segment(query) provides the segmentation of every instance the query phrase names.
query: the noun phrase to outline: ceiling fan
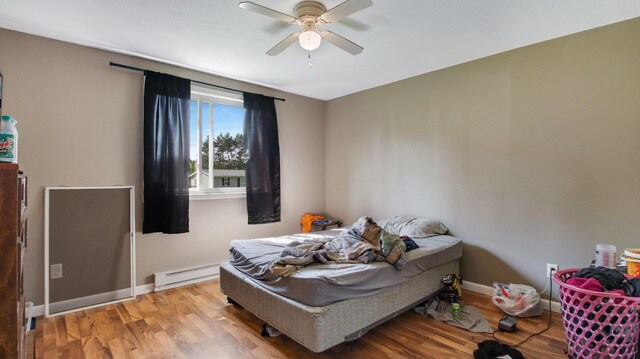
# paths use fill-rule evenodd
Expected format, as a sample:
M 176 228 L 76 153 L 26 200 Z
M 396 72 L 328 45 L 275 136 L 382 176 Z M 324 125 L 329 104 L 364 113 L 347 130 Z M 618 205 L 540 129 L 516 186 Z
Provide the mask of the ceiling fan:
M 357 55 L 363 51 L 363 48 L 355 43 L 328 30 L 320 31 L 319 27 L 324 24 L 328 24 L 339 20 L 372 5 L 372 0 L 348 0 L 327 11 L 322 3 L 315 1 L 301 1 L 294 7 L 295 17 L 248 1 L 241 1 L 238 7 L 277 19 L 291 24 L 295 24 L 299 25 L 301 30 L 290 35 L 265 53 L 268 55 L 274 56 L 279 54 L 298 40 L 301 47 L 309 51 L 317 49 L 320 45 L 322 39 L 353 55 Z

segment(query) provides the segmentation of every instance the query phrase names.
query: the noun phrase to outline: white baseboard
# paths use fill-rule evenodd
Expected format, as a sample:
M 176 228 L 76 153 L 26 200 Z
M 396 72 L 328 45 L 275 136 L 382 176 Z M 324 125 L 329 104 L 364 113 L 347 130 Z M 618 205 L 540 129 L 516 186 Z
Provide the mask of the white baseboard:
M 462 289 L 477 293 L 478 293 L 490 296 L 493 294 L 493 287 L 488 286 L 472 282 L 467 281 L 463 281 Z M 554 312 L 560 313 L 560 303 L 556 301 L 551 301 L 551 311 Z M 547 299 L 541 298 L 541 302 L 542 306 L 547 311 L 549 307 L 549 300 Z
M 114 291 L 107 292 L 66 300 L 50 303 L 50 313 L 58 313 L 89 306 L 101 303 L 105 303 L 126 298 L 131 297 L 131 289 L 127 288 Z
M 153 283 L 149 283 L 143 285 L 137 286 L 135 290 L 135 295 L 140 295 L 149 293 L 153 292 L 154 287 Z M 38 305 L 33 307 L 32 312 L 34 317 L 40 317 L 45 315 L 44 305 Z M 66 301 L 59 303 L 63 303 L 75 301 L 76 299 L 72 300 Z M 51 308 L 54 308 L 55 303 L 52 303 Z M 83 300 L 83 298 L 78 298 L 78 300 Z M 124 290 L 128 292 L 130 290 Z M 90 297 L 84 297 L 85 299 Z M 60 311 L 59 309 L 55 311 Z M 62 304 L 63 306 L 66 304 Z M 77 306 L 73 308 L 77 308 Z
M 173 270 L 154 273 L 154 291 L 156 292 L 176 288 L 209 280 L 219 277 L 220 267 L 220 263 L 214 263 L 210 264 Z
M 147 284 L 141 285 L 136 287 L 135 294 L 136 295 L 146 294 L 149 293 L 153 292 L 154 286 L 154 284 L 153 283 L 149 283 Z
M 33 307 L 32 312 L 34 317 L 40 317 L 44 316 L 44 305 L 38 305 Z

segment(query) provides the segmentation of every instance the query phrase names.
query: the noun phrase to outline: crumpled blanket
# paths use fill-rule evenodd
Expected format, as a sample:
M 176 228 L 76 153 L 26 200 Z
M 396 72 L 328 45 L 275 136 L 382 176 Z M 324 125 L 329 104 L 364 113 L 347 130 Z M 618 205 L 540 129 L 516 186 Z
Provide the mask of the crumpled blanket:
M 303 267 L 312 263 L 368 263 L 376 261 L 385 261 L 393 265 L 397 270 L 406 263 L 406 245 L 400 236 L 390 234 L 380 227 L 369 217 L 361 217 L 355 224 L 351 226 L 348 232 L 332 239 L 299 241 L 295 241 L 287 244 L 281 253 L 279 258 L 271 264 L 270 271 L 276 276 L 289 277 Z
M 373 247 L 368 243 L 363 241 L 357 236 L 350 234 L 344 234 L 332 239 L 299 241 L 295 241 L 287 244 L 281 253 L 279 259 L 273 262 L 270 271 L 274 274 L 279 276 L 288 277 L 304 266 L 315 262 L 324 263 L 369 263 L 375 261 L 384 261 L 384 257 L 378 255 Z

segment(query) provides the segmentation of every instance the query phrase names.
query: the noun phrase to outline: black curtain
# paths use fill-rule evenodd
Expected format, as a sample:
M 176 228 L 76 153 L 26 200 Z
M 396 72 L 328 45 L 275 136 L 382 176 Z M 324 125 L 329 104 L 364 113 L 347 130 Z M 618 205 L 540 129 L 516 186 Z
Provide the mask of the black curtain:
M 166 233 L 184 233 L 189 231 L 189 124 L 190 80 L 145 70 L 144 101 L 144 206 L 143 233 L 161 232 Z
M 280 208 L 280 164 L 277 119 L 274 98 L 252 93 L 244 93 L 244 108 L 246 109 L 244 127 L 245 144 L 247 152 L 246 175 L 247 208 L 249 224 L 255 224 L 279 222 L 281 217 Z

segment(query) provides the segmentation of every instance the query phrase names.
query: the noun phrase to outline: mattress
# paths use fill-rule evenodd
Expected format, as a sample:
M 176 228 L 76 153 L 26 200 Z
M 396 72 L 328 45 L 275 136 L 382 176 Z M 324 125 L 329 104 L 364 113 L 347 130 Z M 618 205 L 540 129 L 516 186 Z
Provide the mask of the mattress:
M 407 252 L 407 262 L 399 271 L 384 261 L 366 264 L 339 263 L 325 264 L 316 263 L 306 266 L 289 277 L 279 277 L 272 274 L 268 269 L 271 263 L 278 258 L 286 243 L 308 239 L 332 238 L 342 233 L 346 229 L 334 229 L 327 231 L 268 238 L 232 241 L 230 247 L 230 264 L 260 286 L 272 292 L 310 306 L 324 306 L 343 300 L 368 296 L 382 292 L 388 287 L 396 285 L 430 269 L 461 258 L 462 244 L 460 239 L 450 236 L 438 236 L 413 240 L 419 245 L 418 249 Z

